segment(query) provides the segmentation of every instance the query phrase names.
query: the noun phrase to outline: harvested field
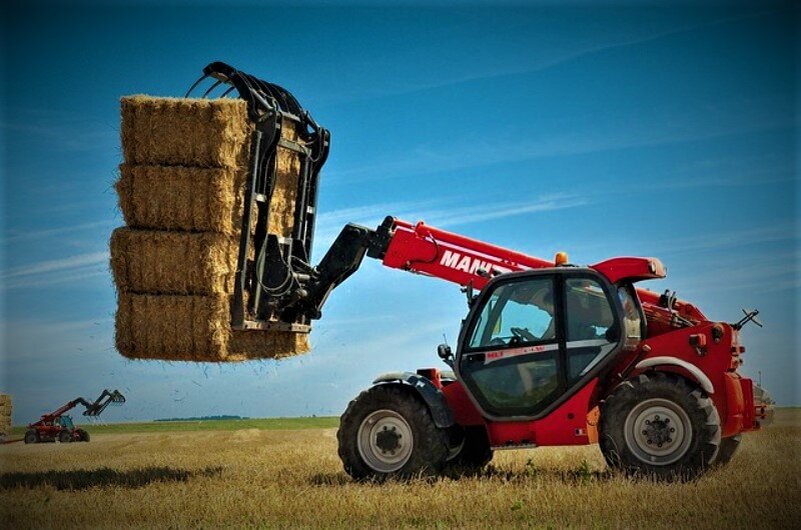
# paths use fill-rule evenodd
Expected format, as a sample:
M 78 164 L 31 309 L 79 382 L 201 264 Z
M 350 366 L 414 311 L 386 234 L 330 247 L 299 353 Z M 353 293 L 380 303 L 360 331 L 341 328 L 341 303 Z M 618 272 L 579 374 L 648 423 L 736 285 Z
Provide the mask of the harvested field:
M 776 423 L 765 431 L 746 435 L 740 450 L 731 463 L 687 484 L 666 484 L 626 478 L 608 471 L 597 446 L 501 451 L 481 475 L 398 481 L 381 484 L 353 482 L 343 471 L 336 453 L 335 429 L 265 430 L 251 420 L 243 420 L 241 430 L 224 430 L 184 431 L 182 424 L 175 424 L 176 432 L 161 432 L 106 434 L 92 432 L 91 443 L 0 446 L 0 526 L 7 528 L 61 527 L 64 515 L 69 513 L 71 526 L 95 528 L 142 527 L 207 527 L 400 528 L 699 528 L 795 528 L 801 501 L 798 458 L 801 435 L 801 410 L 778 410 Z
M 204 361 L 226 361 L 284 357 L 309 351 L 308 336 L 293 333 L 254 331 L 243 332 L 230 330 L 230 300 L 236 268 L 253 126 L 249 123 L 245 101 L 233 99 L 206 100 L 134 96 L 121 99 L 122 139 L 124 158 L 116 188 L 127 227 L 115 230 L 111 239 L 111 266 L 118 292 L 117 349 L 128 358 Z M 301 157 L 293 151 L 280 145 L 275 156 L 275 177 L 273 198 L 270 204 L 268 232 L 285 237 L 291 236 Z M 282 140 L 298 142 L 298 135 L 293 122 L 283 120 Z M 250 248 L 249 259 L 255 259 L 255 249 Z

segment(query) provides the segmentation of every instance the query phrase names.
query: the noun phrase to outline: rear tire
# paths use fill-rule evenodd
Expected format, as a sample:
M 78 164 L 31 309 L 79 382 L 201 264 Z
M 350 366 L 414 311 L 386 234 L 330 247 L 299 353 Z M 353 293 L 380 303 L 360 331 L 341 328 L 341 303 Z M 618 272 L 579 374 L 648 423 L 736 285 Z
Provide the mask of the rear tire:
M 447 467 L 455 469 L 461 469 L 465 471 L 477 471 L 485 467 L 492 459 L 494 455 L 485 428 L 481 426 L 472 426 L 464 428 L 463 442 L 457 453 L 447 461 Z
M 25 444 L 38 443 L 39 441 L 39 436 L 37 431 L 33 429 L 31 429 L 25 432 L 24 441 Z
M 339 454 L 346 472 L 355 479 L 381 479 L 389 477 L 407 477 L 440 473 L 448 454 L 448 440 L 446 431 L 436 426 L 425 403 L 415 395 L 414 391 L 395 384 L 384 384 L 375 386 L 363 392 L 351 402 L 342 416 L 337 434 Z
M 728 438 L 725 438 L 721 440 L 720 448 L 715 463 L 717 465 L 725 465 L 729 463 L 739 448 L 741 443 L 742 435 L 739 434 Z
M 72 434 L 70 431 L 66 430 L 61 430 L 63 431 L 60 431 L 57 438 L 60 443 L 67 443 L 72 442 Z
M 663 479 L 689 479 L 697 477 L 712 465 L 717 456 L 721 440 L 720 420 L 717 410 L 709 397 L 685 379 L 676 375 L 659 372 L 653 372 L 620 384 L 602 405 L 599 427 L 599 443 L 603 454 L 610 467 L 622 470 L 628 474 L 643 474 Z

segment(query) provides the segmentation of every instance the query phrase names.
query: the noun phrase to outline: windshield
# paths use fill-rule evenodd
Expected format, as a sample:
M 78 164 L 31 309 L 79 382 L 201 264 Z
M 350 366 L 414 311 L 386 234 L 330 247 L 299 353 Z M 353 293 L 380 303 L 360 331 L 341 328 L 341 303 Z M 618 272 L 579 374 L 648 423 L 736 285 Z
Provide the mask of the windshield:
M 536 279 L 509 283 L 498 287 L 484 306 L 473 330 L 469 344 L 469 349 L 512 346 L 528 343 L 555 340 L 555 328 L 553 320 L 554 307 L 553 302 L 553 282 L 551 278 L 538 278 Z

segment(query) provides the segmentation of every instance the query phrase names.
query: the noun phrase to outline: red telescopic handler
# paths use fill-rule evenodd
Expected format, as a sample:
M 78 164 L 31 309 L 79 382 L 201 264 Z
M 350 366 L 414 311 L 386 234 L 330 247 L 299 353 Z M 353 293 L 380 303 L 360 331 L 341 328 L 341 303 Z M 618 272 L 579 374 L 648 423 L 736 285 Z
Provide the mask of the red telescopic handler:
M 246 102 L 253 125 L 251 159 L 245 195 L 236 275 L 232 295 L 231 326 L 235 329 L 307 332 L 335 288 L 358 270 L 365 256 L 379 261 L 386 267 L 452 282 L 467 294 L 467 309 L 455 348 L 442 343 L 437 352 L 448 369 L 427 368 L 383 374 L 347 406 L 338 430 L 339 454 L 345 469 L 354 478 L 365 479 L 438 473 L 450 466 L 481 468 L 501 449 L 598 444 L 609 466 L 627 473 L 674 479 L 693 477 L 732 460 L 743 434 L 757 430 L 770 421 L 772 399 L 739 370 L 746 350 L 739 331 L 749 322 L 761 327 L 754 309 L 735 322 L 717 321 L 668 290 L 660 294 L 638 287 L 638 282 L 664 279 L 667 269 L 655 257 L 615 257 L 592 265 L 573 265 L 563 252 L 550 259 L 538 258 L 426 225 L 389 217 L 375 229 L 348 223 L 316 266 L 311 263 L 320 170 L 328 155 L 330 136 L 287 90 L 218 62 L 207 65 L 202 79 L 215 79 L 205 98 L 221 85 L 224 97 L 235 90 Z M 295 123 L 305 155 L 294 196 L 294 224 L 289 238 L 270 233 L 270 213 L 275 194 L 276 150 L 283 147 L 278 132 L 286 120 Z
M 52 412 L 42 415 L 39 421 L 29 424 L 24 439 L 25 444 L 59 441 L 63 443 L 72 442 L 87 442 L 91 439 L 89 434 L 85 429 L 75 427 L 71 417 L 65 413 L 82 404 L 86 409 L 82 415 L 90 417 L 97 417 L 110 405 L 118 406 L 126 402 L 125 398 L 118 390 L 110 391 L 106 388 L 94 402 L 90 402 L 83 398 L 79 397 L 65 404 Z

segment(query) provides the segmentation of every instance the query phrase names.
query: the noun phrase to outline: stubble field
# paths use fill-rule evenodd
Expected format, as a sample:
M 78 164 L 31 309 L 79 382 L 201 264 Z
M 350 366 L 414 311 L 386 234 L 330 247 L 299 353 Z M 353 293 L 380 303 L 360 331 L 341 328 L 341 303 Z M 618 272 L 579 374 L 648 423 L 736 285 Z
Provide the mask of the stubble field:
M 383 527 L 484 528 L 488 527 L 707 528 L 797 528 L 800 504 L 801 409 L 778 410 L 776 421 L 768 430 L 746 436 L 740 451 L 728 466 L 714 470 L 693 483 L 663 484 L 626 478 L 608 471 L 596 446 L 500 452 L 482 475 L 396 481 L 381 484 L 355 483 L 345 474 L 337 457 L 335 428 L 315 428 L 315 421 L 297 425 L 304 429 L 292 430 L 292 422 L 273 428 L 250 427 L 187 429 L 178 424 L 148 429 L 95 429 L 91 443 L 0 446 L 0 528 L 237 527 Z

